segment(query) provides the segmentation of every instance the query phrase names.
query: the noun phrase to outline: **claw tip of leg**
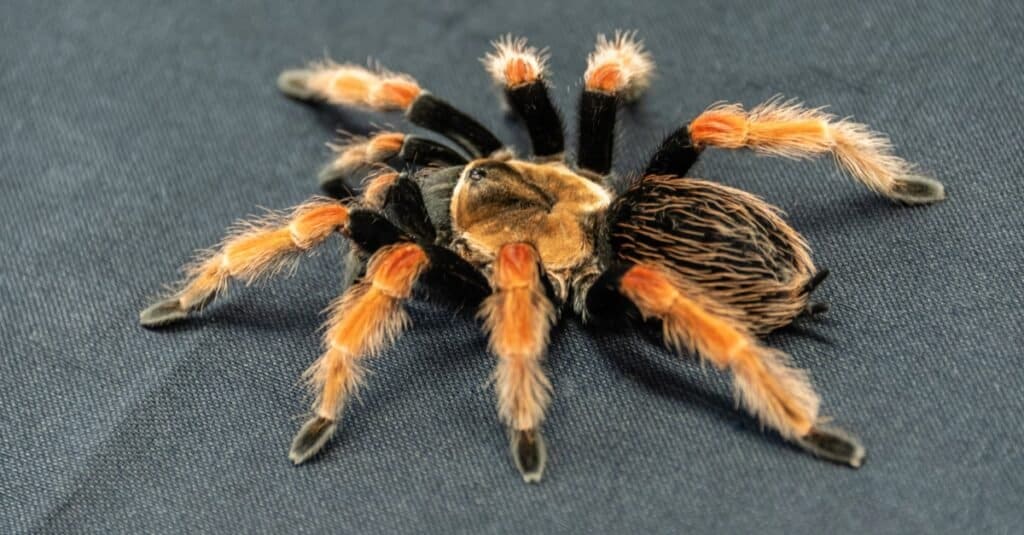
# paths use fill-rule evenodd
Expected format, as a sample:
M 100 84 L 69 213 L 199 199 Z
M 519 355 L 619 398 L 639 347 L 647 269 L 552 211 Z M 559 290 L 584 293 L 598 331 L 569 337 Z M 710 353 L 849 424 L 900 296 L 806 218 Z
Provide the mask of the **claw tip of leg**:
M 302 464 L 316 454 L 333 435 L 337 428 L 337 421 L 317 416 L 307 421 L 297 433 L 291 444 L 288 457 L 296 465 Z
M 945 189 L 942 183 L 927 177 L 914 175 L 912 176 L 907 176 L 897 179 L 891 190 L 890 196 L 895 200 L 909 204 L 929 204 L 938 202 L 944 200 L 946 197 Z
M 139 322 L 142 326 L 151 328 L 160 327 L 187 317 L 188 311 L 182 308 L 178 299 L 172 298 L 155 303 L 139 313 Z
M 547 452 L 546 445 L 539 431 L 535 430 L 524 431 L 518 430 L 513 432 L 511 447 L 515 463 L 526 483 L 539 483 L 542 478 L 547 458 Z
M 277 82 L 278 89 L 289 97 L 301 100 L 313 100 L 317 97 L 314 91 L 310 90 L 307 83 L 313 71 L 305 69 L 291 69 L 283 71 L 278 77 Z
M 858 439 L 839 429 L 820 427 L 815 427 L 805 436 L 798 439 L 798 443 L 807 451 L 821 458 L 834 462 L 848 465 L 853 468 L 858 468 L 863 465 L 866 455 L 866 450 Z

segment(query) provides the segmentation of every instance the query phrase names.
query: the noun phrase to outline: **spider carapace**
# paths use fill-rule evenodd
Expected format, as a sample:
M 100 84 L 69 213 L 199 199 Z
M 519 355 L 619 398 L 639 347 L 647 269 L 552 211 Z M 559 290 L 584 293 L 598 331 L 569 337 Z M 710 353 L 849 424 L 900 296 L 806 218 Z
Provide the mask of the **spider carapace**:
M 732 375 L 738 401 L 764 425 L 815 455 L 857 468 L 866 451 L 851 435 L 826 425 L 807 374 L 791 365 L 786 355 L 763 344 L 757 337 L 827 307 L 809 297 L 828 272 L 814 268 L 806 243 L 771 206 L 749 193 L 685 175 L 705 148 L 748 149 L 765 154 L 802 159 L 830 153 L 844 170 L 876 193 L 905 204 L 931 203 L 945 198 L 941 183 L 912 173 L 912 166 L 894 154 L 888 139 L 860 124 L 776 98 L 747 111 L 739 105 L 714 105 L 668 136 L 622 194 L 614 194 L 612 164 L 617 109 L 647 90 L 654 63 L 633 34 L 619 32 L 612 40 L 600 35 L 588 62 L 579 103 L 578 142 L 574 162 L 566 158 L 562 120 L 548 95 L 546 54 L 513 37 L 500 38 L 483 61 L 511 109 L 527 127 L 534 155 L 521 159 L 478 122 L 426 91 L 410 76 L 329 61 L 282 73 L 278 86 L 291 97 L 311 102 L 403 111 L 409 122 L 434 131 L 458 145 L 458 150 L 430 138 L 384 131 L 333 146 L 337 155 L 321 172 L 321 184 L 337 198 L 316 198 L 287 212 L 245 222 L 216 248 L 200 254 L 173 293 L 140 313 L 141 324 L 153 327 L 180 320 L 210 304 L 233 279 L 248 283 L 288 267 L 293 260 L 339 232 L 351 242 L 343 293 L 330 307 L 322 354 L 305 374 L 315 399 L 311 416 L 293 440 L 289 456 L 298 465 L 316 454 L 335 432 L 342 411 L 364 377 L 363 358 L 384 350 L 410 323 L 403 304 L 415 294 L 477 311 L 496 361 L 494 376 L 499 416 L 509 430 L 513 461 L 526 481 L 540 481 L 548 455 L 540 429 L 553 392 L 542 364 L 552 326 L 562 314 L 575 313 L 586 322 L 615 326 L 643 321 L 660 327 L 665 344 L 675 352 L 696 354 Z

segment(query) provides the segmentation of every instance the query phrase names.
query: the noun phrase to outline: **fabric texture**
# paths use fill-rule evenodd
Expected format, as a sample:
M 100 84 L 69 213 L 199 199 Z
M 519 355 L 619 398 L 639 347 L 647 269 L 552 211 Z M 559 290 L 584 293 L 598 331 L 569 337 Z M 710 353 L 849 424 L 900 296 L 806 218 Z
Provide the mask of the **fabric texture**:
M 1020 2 L 711 2 L 438 2 L 410 5 L 392 2 L 40 2 L 8 0 L 0 9 L 0 532 L 437 532 L 1012 533 L 1024 523 L 1024 399 L 1022 290 L 1024 162 L 1021 157 L 1024 9 Z M 308 406 L 298 376 L 319 353 L 321 313 L 340 287 L 342 255 L 336 244 L 303 261 L 294 276 L 235 290 L 200 318 L 160 332 L 139 328 L 136 317 L 197 249 L 217 243 L 228 224 L 263 207 L 286 209 L 317 193 L 315 177 L 336 128 L 365 133 L 375 123 L 417 133 L 398 116 L 343 110 L 323 113 L 280 96 L 274 82 L 279 71 L 325 55 L 361 63 L 368 57 L 411 75 L 521 149 L 530 147 L 525 131 L 504 117 L 479 59 L 491 40 L 509 31 L 550 49 L 554 95 L 574 139 L 579 82 L 596 33 L 638 29 L 659 67 L 650 93 L 621 114 L 615 167 L 622 175 L 641 168 L 662 137 L 718 100 L 754 105 L 780 93 L 851 116 L 889 134 L 903 156 L 946 184 L 949 200 L 933 207 L 902 208 L 874 195 L 823 159 L 798 162 L 710 150 L 690 174 L 752 191 L 787 211 L 787 219 L 809 239 L 816 263 L 833 271 L 817 295 L 833 304 L 827 316 L 768 338 L 810 372 L 826 414 L 864 440 L 869 458 L 859 471 L 813 459 L 736 409 L 726 377 L 692 359 L 678 359 L 638 332 L 592 332 L 571 319 L 555 330 L 547 364 L 556 395 L 544 428 L 551 455 L 543 483 L 525 486 L 513 467 L 488 380 L 494 363 L 476 320 L 427 303 L 411 305 L 413 328 L 371 365 L 372 374 L 326 452 L 305 466 L 292 467 L 286 449 Z

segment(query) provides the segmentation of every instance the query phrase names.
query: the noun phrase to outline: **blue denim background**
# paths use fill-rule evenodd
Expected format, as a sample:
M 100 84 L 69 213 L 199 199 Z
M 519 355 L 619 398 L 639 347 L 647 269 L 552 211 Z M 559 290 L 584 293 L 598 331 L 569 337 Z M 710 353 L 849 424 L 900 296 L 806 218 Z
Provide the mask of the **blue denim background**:
M 936 532 L 1019 533 L 1024 516 L 1024 373 L 1022 369 L 1022 99 L 1024 91 L 1024 9 L 1019 2 L 787 2 L 770 8 L 759 2 L 574 3 L 441 2 L 415 7 L 389 2 L 8 2 L 0 12 L 0 532 L 325 532 L 697 532 L 836 533 Z M 617 169 L 637 170 L 663 135 L 718 99 L 756 104 L 779 92 L 866 122 L 891 135 L 901 153 L 947 184 L 950 200 L 930 208 L 898 208 L 841 175 L 828 160 L 794 162 L 712 150 L 692 173 L 756 192 L 782 207 L 833 274 L 818 294 L 834 305 L 827 317 L 770 338 L 811 372 L 828 414 L 864 439 L 870 458 L 859 472 L 812 459 L 735 410 L 725 377 L 692 361 L 676 359 L 640 334 L 589 333 L 572 320 L 555 332 L 548 363 L 556 394 L 546 427 L 552 458 L 542 485 L 524 486 L 512 465 L 487 381 L 492 365 L 476 323 L 431 305 L 413 304 L 414 328 L 372 365 L 373 374 L 327 452 L 308 465 L 293 468 L 285 453 L 306 406 L 297 377 L 319 352 L 320 312 L 338 291 L 341 255 L 336 245 L 303 262 L 295 276 L 234 292 L 202 318 L 159 333 L 137 327 L 137 314 L 197 248 L 215 243 L 232 221 L 261 207 L 286 208 L 317 192 L 314 177 L 335 127 L 364 132 L 373 121 L 405 127 L 400 118 L 346 110 L 324 115 L 280 96 L 273 83 L 278 71 L 325 55 L 361 62 L 371 55 L 474 114 L 509 142 L 526 148 L 527 136 L 500 115 L 490 82 L 477 61 L 492 38 L 509 31 L 551 48 L 554 94 L 573 130 L 578 81 L 596 32 L 638 28 L 658 62 L 658 79 L 639 106 L 622 114 Z

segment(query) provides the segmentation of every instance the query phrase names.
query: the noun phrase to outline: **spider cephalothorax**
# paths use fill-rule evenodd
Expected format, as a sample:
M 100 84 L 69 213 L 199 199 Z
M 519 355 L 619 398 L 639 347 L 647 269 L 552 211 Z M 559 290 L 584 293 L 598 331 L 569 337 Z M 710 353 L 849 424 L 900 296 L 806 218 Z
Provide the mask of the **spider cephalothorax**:
M 737 105 L 714 106 L 668 136 L 643 171 L 620 196 L 613 194 L 611 170 L 616 112 L 622 102 L 638 98 L 648 86 L 654 63 L 632 34 L 617 34 L 613 40 L 601 36 L 587 66 L 579 107 L 579 137 L 575 162 L 566 161 L 561 119 L 548 95 L 544 56 L 520 39 L 500 39 L 484 64 L 529 132 L 534 156 L 521 160 L 478 122 L 425 91 L 410 76 L 327 62 L 283 73 L 278 84 L 290 96 L 306 101 L 403 111 L 410 122 L 442 134 L 459 146 L 459 151 L 425 138 L 388 131 L 335 146 L 338 155 L 321 173 L 322 186 L 341 200 L 315 199 L 286 214 L 248 223 L 194 263 L 181 287 L 140 314 L 142 325 L 157 326 L 182 319 L 212 302 L 232 278 L 248 282 L 280 270 L 283 264 L 339 232 L 351 240 L 344 294 L 331 305 L 322 356 L 308 369 L 307 378 L 316 398 L 312 415 L 293 440 L 289 458 L 300 464 L 319 451 L 335 431 L 342 409 L 363 378 L 362 358 L 383 350 L 410 323 L 402 305 L 415 291 L 478 310 L 497 361 L 494 377 L 500 417 L 511 431 L 513 458 L 526 481 L 539 481 L 547 458 L 540 427 L 551 398 L 551 386 L 541 364 L 551 327 L 562 312 L 574 312 L 587 321 L 622 326 L 629 318 L 659 324 L 666 344 L 675 351 L 696 353 L 717 367 L 730 370 L 742 404 L 768 426 L 815 455 L 857 467 L 865 452 L 854 437 L 822 425 L 818 398 L 804 372 L 791 366 L 785 354 L 766 347 L 755 337 L 789 324 L 799 315 L 825 309 L 809 297 L 828 272 L 814 268 L 806 243 L 771 206 L 749 193 L 684 176 L 704 148 L 746 149 L 800 159 L 830 152 L 847 172 L 876 192 L 902 203 L 930 203 L 945 197 L 941 183 L 911 174 L 912 166 L 894 155 L 887 139 L 862 125 L 776 99 L 748 111 Z M 359 195 L 357 177 L 373 169 Z

